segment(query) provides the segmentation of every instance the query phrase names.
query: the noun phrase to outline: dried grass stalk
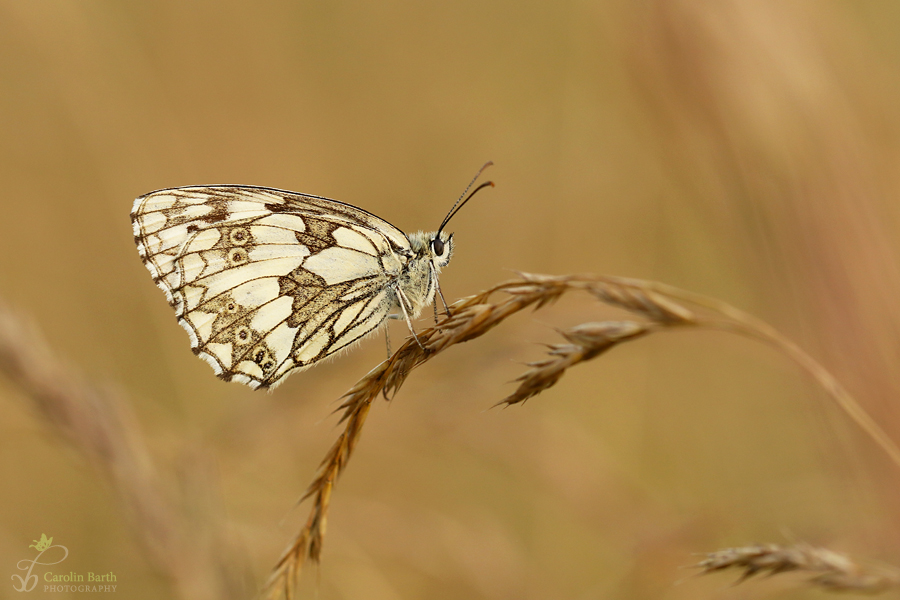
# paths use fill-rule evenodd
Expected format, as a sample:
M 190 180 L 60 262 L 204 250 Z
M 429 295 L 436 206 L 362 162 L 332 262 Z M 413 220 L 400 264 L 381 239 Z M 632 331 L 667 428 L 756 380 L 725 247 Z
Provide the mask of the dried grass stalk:
M 120 501 L 151 561 L 172 583 L 178 598 L 208 599 L 239 598 L 247 585 L 240 579 L 248 570 L 240 565 L 221 532 L 208 527 L 204 534 L 209 543 L 201 546 L 197 543 L 198 524 L 187 520 L 158 478 L 135 418 L 122 396 L 108 388 L 97 386 L 65 364 L 53 354 L 35 328 L 0 304 L 0 372 L 30 400 L 37 413 L 71 446 L 85 456 L 110 484 Z
M 306 524 L 279 560 L 267 584 L 268 598 L 291 597 L 295 580 L 307 558 L 317 562 L 320 557 L 330 496 L 335 480 L 344 469 L 357 442 L 371 402 L 380 395 L 391 400 L 413 370 L 451 346 L 480 337 L 509 317 L 529 307 L 542 308 L 568 292 L 579 290 L 589 293 L 604 303 L 630 312 L 645 321 L 613 321 L 583 324 L 559 333 L 570 343 L 550 346 L 550 358 L 529 364 L 530 369 L 517 379 L 519 388 L 499 404 L 508 405 L 520 403 L 553 386 L 570 367 L 594 358 L 623 342 L 640 338 L 657 331 L 689 327 L 725 330 L 766 342 L 785 353 L 815 378 L 857 424 L 900 466 L 900 450 L 839 383 L 822 367 L 798 347 L 765 323 L 725 303 L 660 283 L 607 276 L 577 275 L 551 276 L 520 273 L 518 279 L 502 283 L 480 293 L 457 301 L 451 307 L 448 315 L 435 325 L 418 333 L 420 344 L 410 337 L 393 355 L 358 382 L 346 395 L 339 409 L 345 428 L 322 462 L 314 480 L 302 498 L 313 498 L 313 506 Z M 506 295 L 498 300 L 493 297 L 499 293 Z
M 385 361 L 370 372 L 345 395 L 345 400 L 337 410 L 343 411 L 340 421 L 346 424 L 344 430 L 329 450 L 320 465 L 315 478 L 300 500 L 313 497 L 313 506 L 303 528 L 291 545 L 285 550 L 274 569 L 266 585 L 269 597 L 273 598 L 282 595 L 289 599 L 293 596 L 293 587 L 306 560 L 319 561 L 327 523 L 327 514 L 334 482 L 344 469 L 358 440 L 372 401 L 377 397 L 379 388 L 383 387 L 389 361 Z
M 774 544 L 759 544 L 745 547 L 724 549 L 711 553 L 694 567 L 701 569 L 701 575 L 729 569 L 744 570 L 736 584 L 740 583 L 758 574 L 772 576 L 789 572 L 800 572 L 817 573 L 808 582 L 813 585 L 832 591 L 849 591 L 867 593 L 879 593 L 900 586 L 900 570 L 886 566 L 862 566 L 847 555 L 824 548 L 801 543 L 789 546 Z

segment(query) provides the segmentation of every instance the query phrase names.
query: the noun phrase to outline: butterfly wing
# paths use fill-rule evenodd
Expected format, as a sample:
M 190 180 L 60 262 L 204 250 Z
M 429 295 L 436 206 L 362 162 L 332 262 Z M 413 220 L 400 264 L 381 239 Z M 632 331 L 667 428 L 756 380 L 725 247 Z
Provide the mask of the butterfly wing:
M 268 188 L 244 186 L 193 186 L 156 191 L 136 199 L 132 212 L 135 239 L 141 258 L 175 310 L 179 322 L 189 334 L 193 351 L 211 365 L 219 377 L 257 387 L 269 387 L 280 383 L 288 373 L 307 366 L 349 346 L 377 328 L 396 305 L 392 285 L 410 254 L 410 241 L 402 231 L 364 210 L 329 199 Z

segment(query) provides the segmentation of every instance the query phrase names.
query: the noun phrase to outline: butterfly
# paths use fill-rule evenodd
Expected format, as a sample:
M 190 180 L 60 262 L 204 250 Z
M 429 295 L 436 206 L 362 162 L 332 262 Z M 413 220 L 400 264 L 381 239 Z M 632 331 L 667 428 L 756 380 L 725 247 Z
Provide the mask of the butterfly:
M 375 331 L 389 318 L 404 318 L 415 337 L 412 322 L 439 292 L 438 275 L 451 259 L 454 236 L 443 231 L 448 222 L 477 191 L 494 183 L 485 182 L 465 196 L 489 163 L 484 165 L 434 233 L 418 232 L 408 235 L 384 220 L 357 207 L 327 198 L 264 187 L 232 185 L 189 186 L 158 190 L 136 198 L 131 214 L 135 241 L 141 259 L 175 311 L 179 324 L 187 331 L 193 352 L 212 366 L 218 377 L 258 388 L 273 388 L 291 374 L 349 347 Z
M 30 548 L 34 548 L 40 552 L 42 552 L 50 547 L 53 541 L 53 537 L 47 538 L 45 534 L 42 533 L 40 540 L 33 540 L 34 544 L 27 546 Z

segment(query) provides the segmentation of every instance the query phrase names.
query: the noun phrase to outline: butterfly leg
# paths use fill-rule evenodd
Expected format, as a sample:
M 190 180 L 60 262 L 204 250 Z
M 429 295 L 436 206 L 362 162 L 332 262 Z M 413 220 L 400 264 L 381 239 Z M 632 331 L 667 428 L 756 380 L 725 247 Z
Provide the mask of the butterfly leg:
M 419 339 L 413 326 L 406 306 L 409 302 L 402 290 L 398 288 L 397 291 L 397 295 L 398 303 L 412 335 L 420 347 L 425 351 L 425 348 Z
M 436 277 L 434 281 L 438 296 L 440 296 L 441 301 L 444 305 L 445 311 L 446 316 L 450 317 L 450 311 L 445 299 L 443 295 L 437 279 Z M 437 313 L 437 301 L 435 297 L 435 313 Z
M 386 346 L 387 352 L 387 356 L 389 359 L 392 353 L 391 348 L 390 335 L 389 328 L 385 325 L 384 329 L 385 333 Z M 390 314 L 385 318 L 393 320 L 399 320 L 404 318 L 404 315 L 398 314 Z

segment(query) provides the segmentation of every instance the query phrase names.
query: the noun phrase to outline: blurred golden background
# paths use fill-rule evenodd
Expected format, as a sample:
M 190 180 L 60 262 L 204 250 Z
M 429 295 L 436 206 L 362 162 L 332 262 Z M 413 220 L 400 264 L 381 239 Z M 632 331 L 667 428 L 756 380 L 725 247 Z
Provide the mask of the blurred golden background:
M 134 250 L 129 213 L 134 197 L 162 187 L 217 183 L 265 185 L 322 195 L 360 206 L 406 230 L 434 229 L 479 166 L 490 158 L 495 189 L 483 192 L 453 220 L 457 253 L 440 281 L 448 300 L 471 294 L 522 271 L 557 274 L 599 272 L 658 280 L 723 299 L 771 322 L 829 367 L 895 439 L 900 439 L 900 220 L 900 4 L 889 0 L 812 2 L 740 1 L 367 3 L 0 0 L 0 299 L 38 325 L 54 350 L 87 377 L 123 392 L 164 485 L 188 489 L 186 537 L 227 535 L 234 596 L 251 598 L 308 514 L 295 504 L 336 435 L 335 400 L 385 356 L 380 337 L 291 379 L 270 395 L 219 381 L 198 358 Z M 805 540 L 868 558 L 900 564 L 900 489 L 897 469 L 788 361 L 767 347 L 719 333 L 673 333 L 635 342 L 571 371 L 557 386 L 522 406 L 490 410 L 558 328 L 603 318 L 611 311 L 574 295 L 535 315 L 520 315 L 478 341 L 455 348 L 414 373 L 392 404 L 375 403 L 358 448 L 334 492 L 322 565 L 305 573 L 300 597 L 331 599 L 732 599 L 821 597 L 789 577 L 729 586 L 736 574 L 692 578 L 693 553 L 763 541 Z M 0 379 L 0 478 L 0 569 L 11 573 L 43 531 L 71 551 L 64 570 L 116 573 L 119 597 L 137 600 L 186 596 L 142 547 L 136 523 L 102 474 L 47 423 L 16 387 Z M 194 598 L 213 597 L 199 576 Z M 395 348 L 406 327 L 393 324 Z

